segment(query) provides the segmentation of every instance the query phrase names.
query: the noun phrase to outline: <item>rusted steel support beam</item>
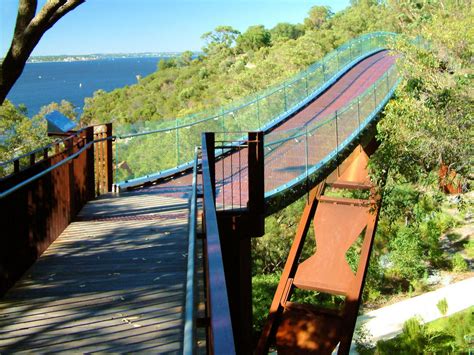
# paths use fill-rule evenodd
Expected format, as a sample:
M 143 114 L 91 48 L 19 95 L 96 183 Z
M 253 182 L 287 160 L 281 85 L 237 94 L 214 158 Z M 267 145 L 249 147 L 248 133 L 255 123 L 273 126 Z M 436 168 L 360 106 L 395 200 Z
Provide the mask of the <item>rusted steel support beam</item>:
M 288 281 L 296 271 L 297 263 L 299 259 L 304 245 L 305 239 L 316 210 L 318 199 L 322 192 L 324 187 L 324 181 L 310 191 L 309 196 L 297 229 L 296 235 L 291 248 L 276 291 L 270 309 L 269 314 L 258 343 L 255 354 L 267 354 L 271 341 L 274 336 L 279 319 L 284 308 L 281 302 L 287 292 L 287 285 Z
M 274 343 L 281 354 L 304 353 L 315 353 L 330 354 L 339 343 L 338 354 L 348 354 L 356 321 L 374 238 L 381 198 L 377 195 L 375 187 L 371 184 L 367 170 L 368 155 L 365 150 L 356 147 L 353 153 L 340 165 L 341 171 L 336 170 L 311 192 L 271 306 L 269 315 L 257 347 L 256 354 L 267 354 L 270 345 Z M 295 288 L 345 296 L 344 304 L 339 310 L 326 309 L 313 305 L 292 303 L 290 299 Z M 300 260 L 302 248 L 311 222 L 313 222 L 317 248 L 312 256 L 304 260 Z M 324 196 L 327 187 L 349 190 L 366 190 L 368 198 L 332 197 Z M 346 260 L 346 252 L 354 245 L 360 257 L 354 271 Z M 361 241 L 360 247 L 355 243 Z

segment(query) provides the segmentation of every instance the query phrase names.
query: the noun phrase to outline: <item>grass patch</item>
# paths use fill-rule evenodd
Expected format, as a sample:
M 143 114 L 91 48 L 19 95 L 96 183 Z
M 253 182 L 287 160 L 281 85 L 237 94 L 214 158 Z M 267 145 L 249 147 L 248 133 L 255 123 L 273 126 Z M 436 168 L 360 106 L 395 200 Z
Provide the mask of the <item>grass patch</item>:
M 379 354 L 410 354 L 433 353 L 443 354 L 456 353 L 468 353 L 474 349 L 474 306 L 457 313 L 449 317 L 444 317 L 430 323 L 424 324 L 417 318 L 413 318 L 407 321 L 404 326 L 403 331 L 400 335 L 392 339 L 385 341 L 379 341 L 372 353 Z

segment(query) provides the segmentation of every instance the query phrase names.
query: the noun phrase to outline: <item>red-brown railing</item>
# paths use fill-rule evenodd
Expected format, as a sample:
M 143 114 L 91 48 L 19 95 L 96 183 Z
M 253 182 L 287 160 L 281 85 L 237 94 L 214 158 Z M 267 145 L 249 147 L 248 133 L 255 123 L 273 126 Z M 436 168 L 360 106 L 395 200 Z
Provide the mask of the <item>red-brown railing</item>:
M 234 141 L 227 139 L 216 139 L 219 133 L 203 133 L 202 138 L 201 159 L 202 193 L 198 193 L 199 154 L 195 153 L 192 195 L 190 206 L 190 221 L 188 259 L 186 305 L 183 352 L 187 354 L 195 354 L 197 346 L 196 329 L 198 323 L 206 327 L 206 345 L 209 353 L 222 354 L 247 353 L 251 350 L 251 316 L 252 312 L 251 295 L 250 238 L 262 235 L 263 219 L 263 132 L 250 132 L 247 139 L 240 138 Z M 202 241 L 206 312 L 203 319 L 197 320 L 197 313 L 198 294 L 195 283 L 197 263 L 197 227 L 198 205 L 197 200 L 202 197 L 203 210 L 202 229 Z M 243 133 L 239 133 L 237 137 L 242 137 Z
M 213 133 L 204 133 L 202 140 L 202 178 L 203 192 L 204 228 L 206 239 L 204 250 L 205 272 L 207 291 L 207 307 L 209 320 L 208 337 L 208 348 L 212 353 L 219 354 L 235 354 L 235 348 L 228 294 L 227 290 L 225 272 L 217 218 L 215 195 L 215 145 Z
M 96 135 L 94 130 L 100 130 L 100 126 L 86 127 L 60 141 L 4 163 L 4 167 L 11 163 L 14 167 L 10 174 L 0 179 L 0 230 L 2 231 L 0 241 L 0 295 L 4 293 L 46 249 L 62 232 L 75 217 L 86 202 L 111 189 L 111 179 L 107 180 L 112 174 L 112 125 L 105 125 L 104 134 Z M 95 145 L 106 147 L 98 153 L 100 164 L 95 164 Z M 19 163 L 23 159 L 30 160 L 30 165 L 22 169 Z M 36 161 L 38 152 L 43 152 L 41 160 Z M 57 150 L 52 156 L 48 154 L 50 149 Z M 96 191 L 96 181 L 100 181 L 99 188 Z

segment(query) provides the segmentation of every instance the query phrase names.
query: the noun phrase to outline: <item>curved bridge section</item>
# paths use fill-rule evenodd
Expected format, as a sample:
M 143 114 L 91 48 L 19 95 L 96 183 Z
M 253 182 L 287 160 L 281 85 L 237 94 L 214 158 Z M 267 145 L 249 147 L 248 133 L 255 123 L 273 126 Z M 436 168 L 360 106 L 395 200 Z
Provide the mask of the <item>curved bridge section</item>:
M 192 167 L 192 162 L 195 146 L 200 144 L 200 132 L 223 132 L 222 140 L 239 140 L 240 136 L 232 133 L 263 130 L 266 134 L 290 119 L 293 123 L 279 128 L 285 130 L 302 124 L 311 125 L 314 129 L 314 124 L 330 114 L 370 87 L 393 62 L 393 58 L 388 58 L 386 53 L 380 56 L 379 52 L 387 48 L 387 44 L 395 34 L 383 32 L 364 35 L 348 42 L 329 54 L 320 61 L 280 85 L 271 88 L 254 96 L 245 98 L 229 106 L 199 113 L 166 122 L 144 122 L 128 126 L 119 127 L 116 144 L 116 187 L 120 190 L 139 186 L 178 174 Z M 333 95 L 336 90 L 341 91 L 339 101 L 334 95 L 321 97 L 329 88 Z M 313 108 L 302 114 L 298 114 L 309 105 Z M 351 80 L 354 84 L 349 88 Z
M 265 197 L 268 211 L 274 211 L 285 206 L 306 191 L 317 182 L 325 172 L 332 169 L 350 153 L 350 148 L 357 143 L 358 139 L 371 124 L 393 93 L 398 81 L 394 57 L 387 50 L 381 50 L 358 62 L 330 87 L 284 120 L 277 121 L 266 131 L 264 148 L 265 154 Z M 248 182 L 248 174 L 246 163 L 242 159 L 246 150 L 238 149 L 232 151 L 231 146 L 239 143 L 239 134 L 224 133 L 216 133 L 216 141 L 221 142 L 216 149 L 216 154 L 221 157 L 216 166 L 216 180 L 217 190 L 216 203 L 222 208 L 243 208 L 247 205 L 248 193 L 245 188 Z M 184 172 L 169 180 L 159 181 L 151 188 L 162 192 L 181 195 L 190 189 L 192 174 Z

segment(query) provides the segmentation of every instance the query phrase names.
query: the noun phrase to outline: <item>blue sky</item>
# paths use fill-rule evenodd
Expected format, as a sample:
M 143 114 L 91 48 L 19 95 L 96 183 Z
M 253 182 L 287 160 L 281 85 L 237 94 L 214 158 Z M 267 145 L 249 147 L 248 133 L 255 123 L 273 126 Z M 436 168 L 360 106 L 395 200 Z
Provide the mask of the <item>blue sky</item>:
M 230 25 L 243 32 L 250 25 L 262 24 L 269 28 L 280 22 L 301 23 L 311 7 L 315 5 L 329 5 L 334 12 L 341 10 L 349 5 L 350 0 L 320 0 L 316 1 L 300 0 L 93 0 L 88 0 L 75 10 L 68 14 L 46 33 L 34 51 L 33 55 L 81 54 L 98 53 L 124 53 L 196 50 L 200 50 L 203 45 L 201 35 L 219 25 Z M 10 43 L 15 21 L 18 0 L 0 0 L 0 57 L 4 56 Z M 39 7 L 47 0 L 38 0 Z

